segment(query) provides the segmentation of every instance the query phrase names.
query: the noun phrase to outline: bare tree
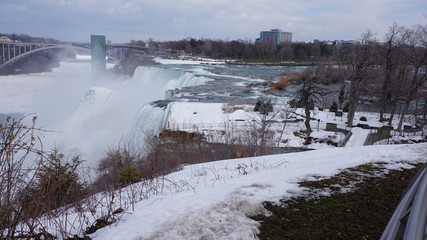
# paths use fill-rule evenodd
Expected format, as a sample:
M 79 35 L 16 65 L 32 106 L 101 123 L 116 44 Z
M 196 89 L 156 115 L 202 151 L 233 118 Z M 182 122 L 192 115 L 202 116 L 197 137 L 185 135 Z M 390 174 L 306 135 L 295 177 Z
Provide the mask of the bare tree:
M 51 239 L 55 238 L 48 232 L 49 224 L 55 225 L 55 220 L 45 222 L 38 219 L 43 213 L 52 216 L 60 211 L 53 211 L 62 206 L 73 203 L 85 197 L 83 193 L 83 186 L 80 182 L 77 167 L 81 162 L 78 157 L 73 158 L 71 163 L 61 161 L 64 156 L 57 148 L 50 153 L 44 150 L 38 134 L 45 131 L 35 127 L 36 117 L 32 118 L 29 124 L 26 117 L 17 120 L 8 116 L 4 121 L 0 121 L 0 239 Z M 63 208 L 64 212 L 69 208 Z M 64 232 L 65 236 L 70 233 Z
M 426 124 L 427 120 L 426 122 L 427 118 L 427 90 L 426 88 L 423 92 L 422 90 L 422 94 L 424 94 L 424 108 L 422 116 L 423 114 L 423 118 L 422 118 Z
M 357 109 L 361 93 L 361 90 L 363 86 L 369 79 L 373 79 L 372 73 L 375 66 L 376 52 L 376 42 L 374 38 L 374 34 L 370 31 L 368 31 L 362 35 L 360 42 L 350 47 L 349 51 L 343 54 L 342 57 L 343 57 L 342 61 L 345 65 L 348 75 L 347 77 L 350 82 L 349 97 L 349 109 L 347 118 L 347 122 L 348 126 L 352 126 L 353 124 L 354 115 Z
M 24 118 L 17 120 L 11 117 L 7 117 L 4 122 L 0 123 L 0 236 L 10 239 L 14 237 L 15 232 L 18 225 L 22 219 L 24 208 L 20 203 L 21 194 L 34 180 L 34 170 L 28 162 L 36 162 L 43 158 L 44 154 L 41 147 L 41 143 L 37 137 L 36 133 L 39 129 L 35 128 L 36 117 L 32 118 L 32 123 L 28 126 L 23 123 Z M 31 161 L 27 160 L 31 157 Z
M 402 53 L 405 63 L 409 67 L 410 71 L 406 75 L 405 81 L 406 79 L 405 89 L 404 106 L 403 110 L 401 114 L 397 130 L 401 131 L 403 124 L 404 116 L 407 114 L 412 100 L 417 99 L 419 91 L 427 81 L 427 25 L 418 25 L 410 29 L 405 32 L 404 41 L 404 47 Z
M 396 69 L 394 72 L 391 77 L 391 83 L 392 83 L 389 87 L 390 100 L 389 104 L 391 105 L 390 114 L 388 122 L 388 125 L 391 126 L 393 122 L 394 117 L 398 108 L 398 104 L 400 100 L 405 99 L 406 94 L 407 90 L 407 86 L 408 82 L 407 83 L 408 76 L 411 72 L 411 68 L 406 64 L 402 61 L 402 57 L 398 57 L 401 58 L 400 60 L 397 60 L 401 63 L 396 67 Z
M 295 113 L 295 109 L 291 107 L 291 106 L 287 104 L 283 104 L 282 107 L 280 117 L 281 118 L 283 119 L 283 126 L 281 131 L 280 134 L 279 138 L 277 142 L 277 147 L 279 147 L 282 140 L 283 134 L 286 128 L 287 123 L 288 119 L 291 115 Z
M 400 26 L 395 22 L 389 29 L 388 33 L 386 35 L 386 42 L 379 46 L 379 51 L 380 55 L 383 60 L 382 67 L 383 74 L 380 103 L 380 121 L 384 121 L 384 114 L 389 104 L 396 105 L 395 91 L 396 87 L 398 78 L 394 77 L 397 73 L 400 61 L 399 55 L 399 49 L 401 46 L 401 39 L 400 35 L 404 30 L 404 28 Z
M 272 103 L 272 99 L 266 96 L 263 96 L 258 99 L 256 104 L 254 108 L 254 113 L 255 113 L 252 117 L 250 127 L 251 128 L 250 133 L 252 138 L 255 145 L 259 147 L 259 152 L 254 153 L 258 155 L 262 155 L 266 153 L 266 149 L 268 140 L 272 138 L 269 134 L 270 128 L 274 122 L 277 115 L 279 114 L 280 110 L 274 108 L 274 104 Z
M 297 101 L 298 105 L 304 108 L 305 116 L 305 123 L 307 135 L 309 137 L 312 131 L 310 124 L 311 116 L 311 111 L 314 107 L 315 103 L 320 103 L 327 92 L 319 83 L 323 77 L 325 66 L 318 64 L 314 63 L 304 71 L 303 71 L 299 77 L 296 81 L 299 86 L 298 90 L 294 93 L 294 99 Z

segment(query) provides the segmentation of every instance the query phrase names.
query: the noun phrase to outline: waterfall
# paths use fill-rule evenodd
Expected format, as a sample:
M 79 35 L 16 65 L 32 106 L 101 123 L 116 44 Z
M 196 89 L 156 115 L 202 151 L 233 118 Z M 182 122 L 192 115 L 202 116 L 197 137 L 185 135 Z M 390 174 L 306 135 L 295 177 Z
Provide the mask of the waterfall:
M 140 82 L 142 88 L 150 88 L 149 93 L 154 93 L 158 94 L 155 100 L 160 99 L 164 99 L 167 91 L 176 88 L 180 88 L 184 87 L 200 85 L 206 83 L 210 79 L 203 77 L 197 76 L 193 73 L 179 69 L 169 69 L 158 67 L 138 67 L 135 71 L 132 80 Z
M 205 83 L 211 79 L 205 77 L 201 77 L 189 72 L 178 69 L 170 69 L 155 67 L 138 67 L 135 72 L 132 78 L 133 81 L 140 81 L 141 88 L 149 89 L 150 94 L 156 94 L 156 97 L 154 97 L 141 107 L 134 118 L 135 122 L 130 126 L 133 126 L 129 129 L 128 136 L 130 137 L 131 141 L 140 146 L 144 145 L 144 141 L 147 136 L 158 135 L 163 129 L 164 124 L 167 119 L 168 106 L 157 106 L 151 103 L 152 101 L 167 98 L 167 92 L 172 89 L 200 85 Z
M 96 81 L 97 86 L 86 89 L 77 106 L 68 116 L 63 116 L 63 120 L 56 129 L 60 132 L 55 139 L 55 144 L 65 149 L 85 157 L 94 168 L 97 164 L 97 160 L 103 156 L 108 147 L 114 147 L 122 141 L 130 141 L 143 147 L 146 135 L 156 135 L 162 130 L 166 115 L 165 108 L 154 105 L 153 101 L 166 99 L 168 90 L 172 89 L 203 84 L 210 79 L 198 76 L 190 72 L 178 69 L 170 69 L 159 67 L 138 67 L 132 78 L 124 81 L 114 80 Z
M 0 106 L 0 117 L 4 118 L 5 115 L 19 118 L 28 114 L 37 116 L 37 125 L 42 129 L 47 130 L 40 133 L 44 149 L 49 150 L 58 146 L 65 154 L 80 155 L 88 167 L 97 168 L 99 159 L 105 156 L 105 151 L 110 147 L 114 147 L 123 140 L 135 141 L 139 145 L 144 144 L 145 135 L 156 135 L 162 130 L 165 117 L 165 103 L 162 108 L 152 102 L 166 99 L 168 91 L 172 89 L 198 85 L 205 83 L 211 79 L 194 74 L 195 69 L 184 70 L 165 66 L 138 67 L 131 78 L 111 76 L 99 76 L 93 77 L 90 66 L 87 62 L 75 61 L 67 61 L 50 73 L 21 75 L 17 76 L 4 76 L 0 78 L 1 87 Z M 31 123 L 31 117 L 27 120 Z

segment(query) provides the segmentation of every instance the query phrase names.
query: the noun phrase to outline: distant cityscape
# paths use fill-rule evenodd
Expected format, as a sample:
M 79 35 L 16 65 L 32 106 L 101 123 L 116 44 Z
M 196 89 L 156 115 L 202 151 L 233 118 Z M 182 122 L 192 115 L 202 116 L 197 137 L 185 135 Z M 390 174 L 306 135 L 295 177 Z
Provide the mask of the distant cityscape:
M 260 37 L 255 40 L 255 42 L 259 44 L 271 42 L 276 43 L 274 44 L 279 45 L 283 43 L 292 43 L 292 33 L 283 31 L 280 29 L 272 29 L 269 31 L 261 31 L 260 33 Z M 321 40 L 315 39 L 314 38 L 313 43 L 318 43 L 322 45 L 328 45 L 340 47 L 340 46 L 351 45 L 357 43 L 357 41 L 355 40 Z

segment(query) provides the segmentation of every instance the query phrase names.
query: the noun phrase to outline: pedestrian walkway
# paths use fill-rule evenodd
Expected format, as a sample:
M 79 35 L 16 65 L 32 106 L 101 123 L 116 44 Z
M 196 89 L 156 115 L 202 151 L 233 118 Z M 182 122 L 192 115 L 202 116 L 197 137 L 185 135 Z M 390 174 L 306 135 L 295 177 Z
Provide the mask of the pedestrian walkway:
M 363 146 L 371 130 L 367 129 L 363 129 L 359 127 L 355 127 L 351 129 L 352 133 L 352 135 L 349 140 L 345 146 L 345 147 L 362 146 Z

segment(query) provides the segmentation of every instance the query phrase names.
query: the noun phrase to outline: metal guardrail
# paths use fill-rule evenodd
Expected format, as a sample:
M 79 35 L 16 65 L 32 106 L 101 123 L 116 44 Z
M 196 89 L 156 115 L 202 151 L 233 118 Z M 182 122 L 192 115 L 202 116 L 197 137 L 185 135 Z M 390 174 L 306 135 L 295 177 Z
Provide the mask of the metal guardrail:
M 427 171 L 427 164 L 425 164 L 418 172 L 409 185 L 399 204 L 391 218 L 382 235 L 380 240 L 394 240 L 398 239 L 407 240 L 427 240 Z

